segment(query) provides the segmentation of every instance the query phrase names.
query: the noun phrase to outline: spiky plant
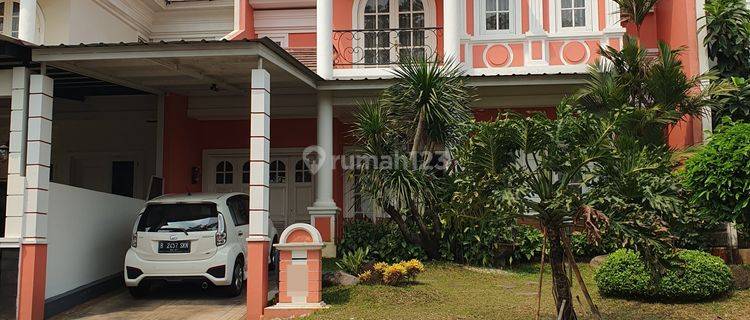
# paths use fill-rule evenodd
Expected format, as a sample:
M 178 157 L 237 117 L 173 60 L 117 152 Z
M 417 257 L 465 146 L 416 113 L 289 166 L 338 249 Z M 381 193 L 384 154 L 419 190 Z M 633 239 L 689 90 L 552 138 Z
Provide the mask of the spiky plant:
M 431 259 L 439 258 L 439 242 L 441 234 L 441 224 L 437 204 L 443 169 L 427 166 L 434 158 L 433 154 L 455 142 L 458 125 L 470 118 L 469 106 L 473 99 L 473 90 L 466 85 L 462 70 L 457 63 L 449 61 L 443 64 L 408 58 L 394 72 L 397 82 L 385 90 L 377 100 L 361 102 L 355 116 L 353 134 L 361 147 L 357 152 L 361 156 L 372 159 L 371 163 L 358 166 L 359 176 L 357 187 L 376 204 L 386 212 L 399 229 L 406 240 L 421 246 Z

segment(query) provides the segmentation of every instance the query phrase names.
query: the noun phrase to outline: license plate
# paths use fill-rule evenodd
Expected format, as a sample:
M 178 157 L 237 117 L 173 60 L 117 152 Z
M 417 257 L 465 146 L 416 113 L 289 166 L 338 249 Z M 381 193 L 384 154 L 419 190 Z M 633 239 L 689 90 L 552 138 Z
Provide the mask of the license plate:
M 158 245 L 158 253 L 190 253 L 190 241 L 160 241 Z

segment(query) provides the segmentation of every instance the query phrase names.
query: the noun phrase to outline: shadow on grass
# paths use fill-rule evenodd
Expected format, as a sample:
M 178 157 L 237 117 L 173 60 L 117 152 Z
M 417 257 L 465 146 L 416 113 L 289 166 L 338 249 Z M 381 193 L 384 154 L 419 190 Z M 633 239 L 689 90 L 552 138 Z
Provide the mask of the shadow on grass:
M 352 290 L 355 288 L 352 286 L 333 286 L 325 289 L 323 295 L 323 299 L 327 304 L 332 305 L 341 305 L 345 304 L 349 302 L 351 298 Z

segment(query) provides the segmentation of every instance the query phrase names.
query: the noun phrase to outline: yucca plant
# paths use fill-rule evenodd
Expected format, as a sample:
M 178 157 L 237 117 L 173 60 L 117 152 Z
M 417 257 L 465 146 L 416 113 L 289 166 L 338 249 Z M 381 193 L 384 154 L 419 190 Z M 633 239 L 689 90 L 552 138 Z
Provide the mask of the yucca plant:
M 469 104 L 473 101 L 473 90 L 466 85 L 462 69 L 457 63 L 450 61 L 441 64 L 420 59 L 405 58 L 395 70 L 396 83 L 385 90 L 377 100 L 360 102 L 356 113 L 352 132 L 360 147 L 355 153 L 365 158 L 374 159 L 371 163 L 360 164 L 357 168 L 359 176 L 357 187 L 394 221 L 406 240 L 422 247 L 432 260 L 440 257 L 439 246 L 442 230 L 440 217 L 437 208 L 444 169 L 426 166 L 436 159 L 432 154 L 441 150 L 455 142 L 458 125 L 470 118 Z

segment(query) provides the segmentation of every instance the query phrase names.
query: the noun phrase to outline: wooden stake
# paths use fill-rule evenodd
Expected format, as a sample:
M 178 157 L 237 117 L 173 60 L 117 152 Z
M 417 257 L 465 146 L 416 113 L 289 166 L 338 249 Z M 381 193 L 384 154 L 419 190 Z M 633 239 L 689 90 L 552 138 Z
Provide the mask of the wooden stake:
M 602 319 L 601 314 L 598 308 L 594 303 L 589 293 L 578 268 L 572 253 L 570 246 L 569 238 L 565 235 L 563 236 L 564 242 L 564 250 L 567 258 L 575 275 L 583 293 L 592 312 L 595 317 L 600 320 Z
M 543 242 L 541 256 L 541 263 L 539 281 L 539 285 L 537 295 L 537 307 L 536 320 L 540 320 L 541 297 L 542 291 L 545 262 L 545 253 L 546 249 L 547 239 L 546 231 L 542 228 L 543 238 Z

